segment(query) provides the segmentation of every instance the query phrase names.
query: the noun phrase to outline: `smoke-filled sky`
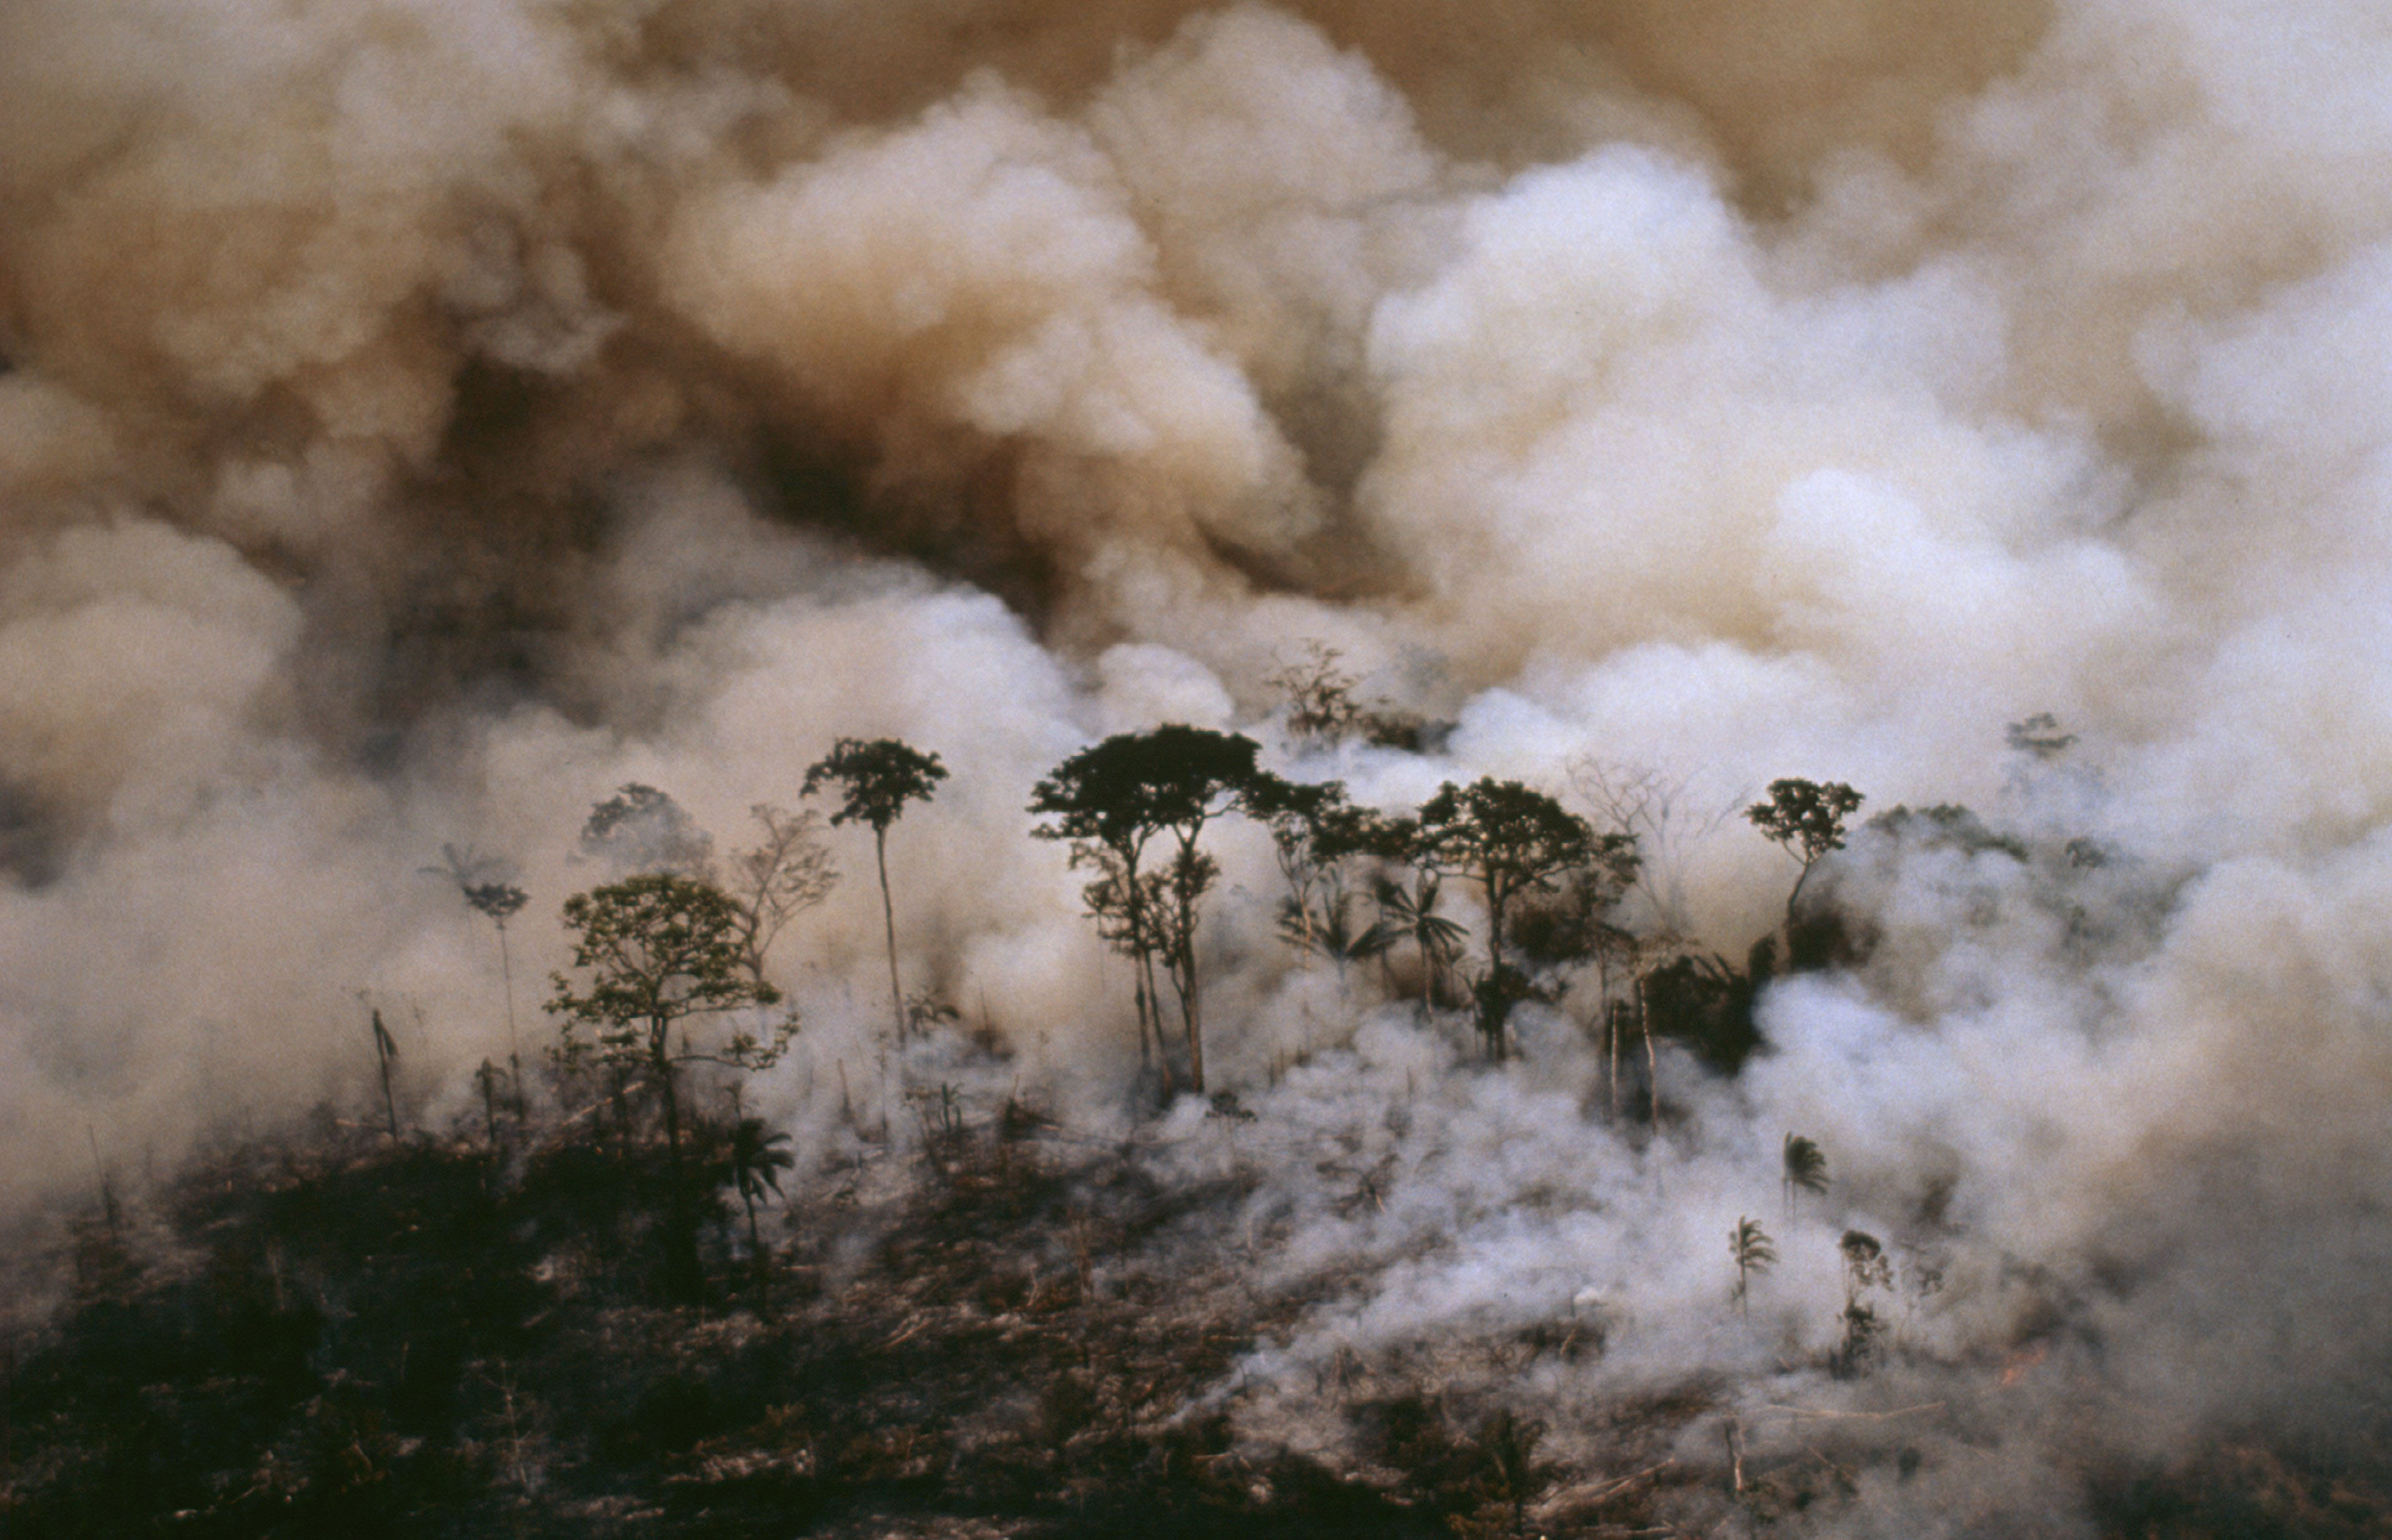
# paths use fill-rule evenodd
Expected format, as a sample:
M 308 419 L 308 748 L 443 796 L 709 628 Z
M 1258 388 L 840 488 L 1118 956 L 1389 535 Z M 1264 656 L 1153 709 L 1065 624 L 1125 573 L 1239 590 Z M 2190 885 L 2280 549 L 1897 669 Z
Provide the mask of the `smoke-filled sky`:
M 1290 764 L 1394 806 L 1481 772 L 1566 787 L 1570 764 L 1651 770 L 1682 788 L 1684 922 L 1731 956 L 1771 924 L 1792 868 L 1736 818 L 1688 835 L 1777 775 L 1845 779 L 1884 806 L 1961 801 L 2038 838 L 2092 837 L 2121 855 L 2090 948 L 2034 873 L 1943 855 L 1855 866 L 1889 937 L 1878 976 L 1783 990 L 1763 1011 L 1776 1050 L 1714 1109 L 1687 1233 L 1713 1240 L 1788 1126 L 1818 1132 L 1865 1207 L 1941 1170 L 1990 1257 L 2157 1280 L 2110 1340 L 2201 1319 L 2220 1376 L 2311 1345 L 2241 1347 L 2265 1247 L 2341 1238 L 2392 1194 L 2380 1116 L 2392 1077 L 2392 24 L 2372 5 L 2204 0 L 1702 0 L 1041 5 L 1023 0 L 13 0 L 0 21 L 0 1169 L 20 1193 L 47 1186 L 90 1127 L 122 1161 L 233 1111 L 278 1116 L 369 1071 L 364 1010 L 384 1009 L 426 1087 L 506 1048 L 495 936 L 427 867 L 447 842 L 501 857 L 533 899 L 509 933 L 528 1050 L 589 806 L 628 780 L 665 787 L 730 847 L 838 736 L 899 736 L 943 755 L 955 779 L 890 841 L 908 972 L 1006 1034 L 1048 1095 L 1106 1098 L 1134 1060 L 1125 980 L 1090 935 L 1059 850 L 1024 839 L 1029 784 L 1095 735 L 1174 720 L 1268 733 L 1271 672 L 1317 638 L 1390 703 L 1460 724 L 1436 757 L 1363 750 Z M 1268 934 L 1268 852 L 1235 841 L 1213 941 L 1220 1073 L 1253 1087 L 1319 1014 Z M 792 1109 L 870 1032 L 879 917 L 864 844 L 841 843 L 849 881 L 776 954 L 816 1045 L 777 1084 Z M 2004 726 L 2046 711 L 2081 739 L 2056 769 L 2005 753 Z M 1371 1074 L 1407 1060 L 1389 1018 Z

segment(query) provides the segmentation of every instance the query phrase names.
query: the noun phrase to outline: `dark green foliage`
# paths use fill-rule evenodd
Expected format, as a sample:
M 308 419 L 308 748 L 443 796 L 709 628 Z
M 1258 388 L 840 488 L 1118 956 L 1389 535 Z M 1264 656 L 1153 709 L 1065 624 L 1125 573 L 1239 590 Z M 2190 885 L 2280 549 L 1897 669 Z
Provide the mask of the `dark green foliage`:
M 554 993 L 546 1009 L 560 1019 L 564 1053 L 569 1061 L 592 1052 L 603 1062 L 623 1062 L 665 1082 L 676 1054 L 669 1041 L 672 1026 L 692 1017 L 778 1001 L 777 989 L 745 974 L 740 940 L 740 915 L 730 898 L 708 884 L 664 873 L 635 877 L 569 897 L 563 909 L 564 922 L 574 933 L 573 965 L 589 976 L 580 991 L 561 974 L 553 977 Z M 746 1066 L 769 1061 L 762 1047 L 748 1038 L 734 1038 L 720 1055 L 705 1055 Z
M 1901 804 L 1870 819 L 1864 829 L 1923 848 L 1948 848 L 1970 855 L 1993 851 L 2024 863 L 2031 854 L 2025 842 L 2016 836 L 1995 830 L 1968 807 L 1957 804 L 1939 804 L 1917 811 Z
M 1452 965 L 1467 938 L 1467 929 L 1439 913 L 1442 884 L 1435 872 L 1421 871 L 1409 889 L 1384 877 L 1373 885 L 1379 918 L 1366 936 L 1366 944 L 1372 955 L 1382 955 L 1401 942 L 1413 947 L 1424 972 L 1421 998 L 1424 1011 L 1443 1002 Z
M 686 1027 L 691 1019 L 778 1001 L 778 990 L 747 971 L 739 907 L 716 888 L 667 872 L 635 877 L 571 897 L 564 907 L 565 923 L 575 933 L 574 966 L 588 975 L 582 990 L 559 974 L 547 1011 L 560 1018 L 560 1059 L 570 1068 L 592 1058 L 605 1069 L 638 1077 L 655 1093 L 662 1109 L 673 1189 L 668 1209 L 675 1220 L 667 1242 L 680 1285 L 694 1292 L 698 1286 L 694 1222 L 682 1176 L 683 1139 L 676 1071 L 683 1064 L 706 1063 L 736 1072 L 761 1067 L 776 1060 L 796 1026 L 786 1017 L 767 1038 L 741 1029 L 702 1047 L 693 1047 Z
M 1092 917 L 1138 968 L 1142 1044 L 1149 1022 L 1160 1037 L 1160 1008 L 1152 972 L 1161 961 L 1181 1010 L 1192 1090 L 1204 1091 L 1204 1077 L 1195 940 L 1201 898 L 1218 876 L 1217 865 L 1197 846 L 1202 830 L 1214 817 L 1250 805 L 1299 824 L 1320 810 L 1257 766 L 1258 746 L 1251 737 L 1179 724 L 1167 724 L 1141 733 L 1115 735 L 1071 757 L 1035 786 L 1028 811 L 1046 820 L 1034 830 L 1038 837 L 1070 842 L 1075 865 L 1096 868 L 1099 876 L 1084 891 Z M 1160 873 L 1145 869 L 1150 842 L 1166 834 L 1172 842 Z M 1161 1059 L 1168 1090 L 1171 1071 L 1167 1051 Z
M 1770 800 L 1748 806 L 1745 816 L 1769 839 L 1786 848 L 1802 868 L 1788 901 L 1787 909 L 1789 926 L 1793 921 L 1800 891 L 1814 866 L 1827 854 L 1843 846 L 1846 820 L 1866 800 L 1854 789 L 1841 782 L 1817 783 L 1800 778 L 1782 778 L 1770 784 Z
M 1735 1075 L 1762 1041 L 1752 1016 L 1758 983 L 1767 975 L 1740 972 L 1714 954 L 1689 954 L 1678 958 L 1645 975 L 1643 987 L 1647 1023 L 1653 1034 L 1683 1043 L 1710 1067 L 1722 1074 Z
M 1409 1501 L 1440 1520 L 1444 1533 L 1463 1536 L 1534 1533 L 1525 1526 L 1525 1506 L 1550 1487 L 1556 1470 L 1536 1455 L 1547 1430 L 1541 1423 L 1499 1409 L 1472 1417 L 1436 1396 L 1412 1394 L 1365 1403 L 1354 1413 L 1358 1439 L 1376 1463 L 1400 1473 Z
M 1505 973 L 1513 965 L 1507 952 L 1506 928 L 1514 900 L 1528 893 L 1552 891 L 1559 880 L 1601 859 L 1623 861 L 1633 875 L 1632 842 L 1615 847 L 1616 835 L 1599 841 L 1586 821 L 1567 812 L 1553 798 L 1517 782 L 1484 777 L 1465 788 L 1448 782 L 1419 812 L 1410 857 L 1418 866 L 1476 881 L 1486 897 L 1488 919 L 1487 986 L 1478 991 L 1478 1026 L 1491 1060 L 1505 1057 L 1509 1007 L 1526 996 L 1518 981 Z
M 1112 1159 L 1073 1170 L 1019 1155 L 1008 1177 L 940 1183 L 870 1222 L 890 1238 L 841 1263 L 842 1282 L 825 1286 L 825 1265 L 854 1230 L 854 1214 L 812 1209 L 798 1234 L 785 1320 L 709 1322 L 692 1311 L 650 1308 L 639 1251 L 618 1238 L 662 1185 L 656 1154 L 565 1143 L 528 1151 L 514 1179 L 486 1150 L 362 1144 L 227 1161 L 196 1172 L 161 1201 L 174 1237 L 164 1255 L 69 1303 L 41 1332 L 12 1343 L 6 1533 L 82 1540 L 167 1533 L 239 1540 L 259 1537 L 483 1535 L 559 1540 L 618 1532 L 630 1511 L 642 1535 L 700 1537 L 929 1532 L 954 1517 L 983 1517 L 1009 1534 L 1434 1536 L 1440 1521 L 1290 1455 L 1235 1462 L 1223 1419 L 1173 1416 L 1254 1345 L 1251 1330 L 1176 1305 L 1192 1283 L 1241 1297 L 1226 1267 L 1084 1292 L 1053 1256 L 1055 1238 L 1075 1233 L 1099 1257 L 1227 1236 L 1241 1207 L 1234 1189 L 1164 1190 Z M 1486 1440 L 1466 1475 L 1490 1492 L 1525 1490 L 1542 1477 L 1526 1428 Z
M 755 1259 L 760 1283 L 769 1279 L 769 1261 L 757 1222 L 756 1207 L 766 1195 L 780 1196 L 780 1172 L 793 1168 L 794 1158 L 786 1147 L 791 1141 L 786 1133 L 769 1132 L 761 1119 L 743 1116 L 733 1128 L 725 1164 L 728 1179 L 745 1205 L 752 1255 Z
M 1771 783 L 1769 800 L 1747 808 L 1746 818 L 1806 866 L 1831 851 L 1842 847 L 1845 821 L 1865 799 L 1851 787 L 1840 782 L 1818 783 L 1800 778 L 1782 778 Z
M 842 803 L 829 821 L 835 826 L 862 822 L 881 836 L 898 820 L 908 803 L 931 801 L 938 784 L 949 777 L 938 754 L 923 752 L 899 740 L 841 738 L 829 754 L 807 769 L 801 794 L 809 797 L 828 785 L 838 788 Z

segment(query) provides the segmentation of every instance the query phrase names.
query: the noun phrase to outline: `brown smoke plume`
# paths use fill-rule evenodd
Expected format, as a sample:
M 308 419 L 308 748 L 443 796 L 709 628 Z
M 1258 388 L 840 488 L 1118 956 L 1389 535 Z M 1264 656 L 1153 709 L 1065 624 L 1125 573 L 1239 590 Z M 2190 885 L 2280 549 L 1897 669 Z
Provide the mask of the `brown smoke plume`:
M 1840 1218 L 1888 1229 L 1941 1181 L 1964 1252 L 1940 1348 L 1965 1359 L 2069 1289 L 2105 1335 L 2109 1390 L 2193 1428 L 2243 1383 L 2294 1396 L 2357 1326 L 2382 1236 L 2392 763 L 2386 496 L 2392 359 L 2392 35 L 2368 7 L 2134 0 L 1263 3 L 743 0 L 18 0 L 0 24 L 0 1147 L 12 1196 L 50 1190 L 80 1126 L 169 1148 L 235 1108 L 272 1116 L 357 1082 L 361 991 L 454 1080 L 499 1044 L 491 938 L 422 868 L 446 842 L 501 855 L 531 892 L 517 967 L 545 972 L 582 815 L 626 780 L 663 785 L 724 838 L 839 736 L 900 735 L 942 753 L 956 781 L 892 850 L 910 966 L 998 1024 L 1052 1095 L 1113 1107 L 1134 1039 L 1058 853 L 1023 839 L 1029 784 L 1092 735 L 1169 720 L 1259 728 L 1276 658 L 1320 637 L 1398 704 L 1459 722 L 1439 758 L 1358 750 L 1316 768 L 1392 805 L 1479 772 L 1559 781 L 1571 760 L 1656 767 L 1721 808 L 1778 774 L 1849 779 L 1880 805 L 1965 801 L 2044 841 L 2083 837 L 2119 856 L 2091 919 L 2068 920 L 2035 871 L 1899 851 L 1853 867 L 1881 933 L 1877 972 L 1786 987 L 1763 1008 L 1774 1049 L 1737 1087 L 1684 1090 L 1705 1110 L 1669 1194 L 1543 1224 L 1503 1215 L 1537 1183 L 1618 1184 L 1646 1168 L 1576 1116 L 1567 1045 L 1507 1079 L 1444 1083 L 1436 1136 L 1367 1131 L 1438 1052 L 1390 1021 L 1346 1024 L 1352 1085 L 1291 1080 L 1280 1115 L 1386 1142 L 1414 1178 L 1384 1220 L 1320 1220 L 1313 1235 L 1388 1270 L 1289 1355 L 1407 1338 L 1603 1285 L 1630 1330 L 1613 1376 L 1735 1356 L 1678 1304 L 1789 1126 L 1821 1135 L 1850 1176 Z M 782 964 L 812 1024 L 775 1110 L 802 1123 L 836 1059 L 871 1055 L 874 895 L 851 881 Z M 1220 920 L 1221 1063 L 1251 1082 L 1327 1009 L 1251 916 Z M 1734 823 L 1687 848 L 1684 920 L 1731 953 L 1773 923 L 1780 857 Z M 2068 774 L 2027 774 L 2001 729 L 2047 711 L 2082 737 Z M 1267 891 L 1268 853 L 1229 846 L 1232 880 Z M 2320 1260 L 2299 1285 L 2259 1259 L 2308 1249 Z M 1455 1155 L 1510 1149 L 1501 1178 Z M 1830 1263 L 1784 1287 L 1835 1293 Z

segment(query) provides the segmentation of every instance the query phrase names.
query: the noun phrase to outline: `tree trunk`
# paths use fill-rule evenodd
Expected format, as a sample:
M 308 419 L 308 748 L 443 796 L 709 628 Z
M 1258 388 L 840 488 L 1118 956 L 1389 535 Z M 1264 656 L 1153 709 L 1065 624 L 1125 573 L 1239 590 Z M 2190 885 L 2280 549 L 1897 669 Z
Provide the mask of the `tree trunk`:
M 657 1075 L 668 1143 L 668 1282 L 672 1293 L 685 1301 L 695 1301 L 702 1290 L 702 1272 L 696 1251 L 696 1235 L 684 1179 L 681 1123 L 671 1063 L 667 1047 L 670 1023 L 655 1022 L 651 1063 Z
M 1177 912 L 1172 918 L 1172 934 L 1166 939 L 1171 952 L 1168 970 L 1180 1005 L 1190 1057 L 1191 1088 L 1198 1096 L 1204 1094 L 1203 1056 L 1201 1031 L 1195 935 L 1197 922 L 1196 895 L 1187 891 L 1196 858 L 1193 838 L 1181 840 L 1173 885 Z
M 898 1042 L 902 1048 L 907 1038 L 907 1024 L 899 976 L 893 929 L 893 911 L 885 858 L 885 829 L 876 828 L 876 855 L 884 909 L 884 922 L 890 976 Z
M 746 1207 L 751 1243 L 751 1254 L 755 1262 L 759 1291 L 759 1313 L 769 1320 L 770 1314 L 769 1287 L 770 1269 L 769 1260 L 761 1245 L 753 1195 L 743 1183 L 740 1193 Z
M 527 1116 L 527 1103 L 522 1078 L 517 1027 L 512 991 L 511 948 L 504 920 L 498 920 L 496 925 L 501 948 L 502 976 L 510 1049 L 510 1077 L 514 1113 L 520 1124 Z
M 1648 1063 L 1648 1123 L 1653 1133 L 1658 1137 L 1658 1059 L 1650 1029 L 1649 1015 L 1644 981 L 1640 973 L 1636 985 L 1636 1012 Z
M 1501 1065 L 1507 1058 L 1506 1031 L 1510 1001 L 1504 998 L 1502 946 L 1504 900 L 1506 896 L 1491 874 L 1483 874 L 1481 880 L 1488 899 L 1489 971 L 1487 996 L 1482 1004 L 1482 1031 L 1487 1039 L 1490 1060 Z

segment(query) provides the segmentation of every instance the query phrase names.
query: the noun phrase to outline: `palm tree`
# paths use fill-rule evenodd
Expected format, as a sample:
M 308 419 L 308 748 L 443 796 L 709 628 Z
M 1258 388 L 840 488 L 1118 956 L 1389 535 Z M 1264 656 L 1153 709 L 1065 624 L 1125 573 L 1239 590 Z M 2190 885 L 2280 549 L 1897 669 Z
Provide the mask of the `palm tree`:
M 1353 895 L 1333 881 L 1326 884 L 1321 902 L 1316 907 L 1305 895 L 1292 895 L 1280 901 L 1280 933 L 1283 940 L 1298 952 L 1324 957 L 1334 965 L 1342 987 L 1350 964 L 1381 955 L 1395 944 L 1398 934 L 1376 924 L 1358 932 L 1354 928 Z
M 1432 871 L 1418 872 L 1410 891 L 1384 877 L 1377 881 L 1374 894 L 1381 917 L 1360 940 L 1370 955 L 1383 955 L 1400 940 L 1410 940 L 1420 953 L 1424 972 L 1422 1015 L 1440 998 L 1448 967 L 1460 953 L 1468 933 L 1463 926 L 1438 914 L 1441 878 Z
M 761 1242 L 756 1216 L 756 1204 L 769 1193 L 779 1197 L 779 1171 L 794 1167 L 794 1157 L 786 1147 L 790 1142 L 787 1133 L 767 1133 L 761 1118 L 743 1116 L 733 1129 L 729 1157 L 730 1177 L 745 1206 L 760 1293 L 768 1307 L 769 1259 Z
M 1785 1138 L 1783 1152 L 1783 1187 L 1788 1223 L 1795 1220 L 1798 1190 L 1823 1195 L 1830 1187 L 1826 1158 L 1817 1143 L 1809 1138 L 1789 1131 Z
M 1731 1249 L 1737 1270 L 1737 1281 L 1733 1296 L 1742 1312 L 1748 1320 L 1748 1287 L 1751 1275 L 1764 1272 L 1778 1259 L 1773 1245 L 1758 1222 L 1741 1216 L 1736 1226 L 1730 1233 Z

